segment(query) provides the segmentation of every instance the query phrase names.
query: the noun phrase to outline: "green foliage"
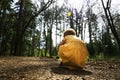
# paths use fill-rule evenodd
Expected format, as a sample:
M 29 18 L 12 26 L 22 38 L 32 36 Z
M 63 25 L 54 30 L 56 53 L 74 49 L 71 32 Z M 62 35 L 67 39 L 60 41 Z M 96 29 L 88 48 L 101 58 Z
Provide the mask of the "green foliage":
M 116 57 L 120 58 L 119 53 L 119 49 L 117 45 L 118 44 L 114 42 L 110 44 L 105 43 L 107 44 L 104 44 L 100 41 L 96 41 L 96 42 L 89 44 L 91 43 L 87 44 L 87 46 L 90 56 L 90 58 L 92 58 L 96 60 L 97 59 L 106 59 L 110 57 L 111 58 L 118 58 Z

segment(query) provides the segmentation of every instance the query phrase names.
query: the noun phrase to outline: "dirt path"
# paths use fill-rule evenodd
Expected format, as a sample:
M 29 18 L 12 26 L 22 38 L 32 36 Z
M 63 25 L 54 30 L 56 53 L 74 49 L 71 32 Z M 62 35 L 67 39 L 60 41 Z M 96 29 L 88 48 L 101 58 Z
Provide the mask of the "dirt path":
M 83 70 L 70 70 L 72 71 L 63 68 L 59 68 L 58 65 L 59 65 L 59 61 L 54 59 L 47 58 L 31 57 L 0 57 L 0 80 L 120 80 L 120 60 L 108 61 L 88 61 L 87 65 L 86 63 L 86 68 Z

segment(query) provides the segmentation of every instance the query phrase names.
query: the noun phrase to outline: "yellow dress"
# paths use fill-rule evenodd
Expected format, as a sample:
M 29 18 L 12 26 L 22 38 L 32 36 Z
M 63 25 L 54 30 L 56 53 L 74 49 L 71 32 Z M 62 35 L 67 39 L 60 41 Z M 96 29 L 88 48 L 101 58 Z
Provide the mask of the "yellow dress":
M 67 35 L 69 36 L 64 36 L 66 37 L 62 40 L 66 43 L 64 44 L 59 46 L 58 53 L 59 57 L 62 59 L 62 63 L 66 65 L 68 67 L 66 68 L 72 69 L 79 68 L 77 67 L 84 68 L 85 66 L 86 60 L 88 56 L 88 51 L 86 47 L 86 46 L 83 41 L 77 38 L 76 36 L 72 35 Z

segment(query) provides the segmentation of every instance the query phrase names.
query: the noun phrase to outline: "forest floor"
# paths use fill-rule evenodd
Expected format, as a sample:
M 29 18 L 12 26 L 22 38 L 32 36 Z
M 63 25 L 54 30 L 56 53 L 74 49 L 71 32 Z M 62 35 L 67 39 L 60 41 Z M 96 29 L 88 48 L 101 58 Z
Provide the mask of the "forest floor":
M 64 68 L 58 67 L 59 63 L 59 60 L 54 59 L 50 58 L 31 57 L 0 57 L 0 80 L 120 80 L 120 59 L 115 60 L 103 61 L 102 60 L 96 61 L 88 61 L 86 65 L 85 69 L 81 70 L 69 70 Z

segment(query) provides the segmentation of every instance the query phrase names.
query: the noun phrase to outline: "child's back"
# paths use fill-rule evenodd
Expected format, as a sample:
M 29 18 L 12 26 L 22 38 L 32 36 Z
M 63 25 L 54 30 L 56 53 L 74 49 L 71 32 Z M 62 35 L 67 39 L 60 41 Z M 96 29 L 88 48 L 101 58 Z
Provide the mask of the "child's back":
M 65 43 L 59 46 L 59 51 L 58 52 L 59 56 L 62 60 L 63 65 L 71 69 L 73 69 L 77 67 L 82 68 L 86 67 L 85 66 L 85 63 L 88 55 L 88 51 L 86 47 L 86 46 L 83 41 L 77 38 L 76 35 L 68 35 L 63 37 L 65 38 L 63 40 L 64 42 Z

